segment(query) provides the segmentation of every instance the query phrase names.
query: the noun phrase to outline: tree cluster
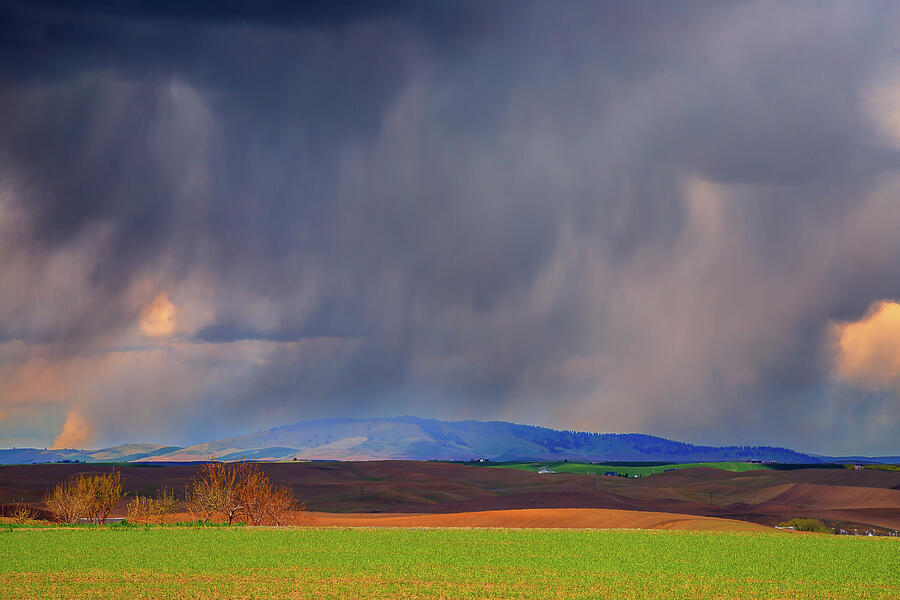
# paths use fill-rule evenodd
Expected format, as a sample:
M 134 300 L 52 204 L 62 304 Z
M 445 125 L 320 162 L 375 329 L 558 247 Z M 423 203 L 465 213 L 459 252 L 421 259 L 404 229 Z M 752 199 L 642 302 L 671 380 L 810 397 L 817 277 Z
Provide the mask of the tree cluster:
M 188 485 L 186 492 L 186 503 L 188 511 L 197 519 L 207 522 L 218 516 L 230 525 L 238 519 L 252 525 L 284 525 L 294 523 L 297 515 L 304 507 L 294 496 L 291 488 L 274 486 L 264 472 L 255 463 L 245 462 L 224 463 L 210 459 Z
M 832 533 L 832 530 L 819 520 L 812 518 L 794 518 L 790 520 L 779 524 L 780 527 L 791 528 L 800 531 L 823 533 Z
M 83 518 L 100 525 L 105 522 L 109 514 L 123 496 L 121 476 L 120 472 L 114 470 L 110 473 L 101 475 L 88 475 L 84 474 L 72 477 L 58 484 L 45 496 L 44 501 L 50 511 L 59 522 L 74 523 Z

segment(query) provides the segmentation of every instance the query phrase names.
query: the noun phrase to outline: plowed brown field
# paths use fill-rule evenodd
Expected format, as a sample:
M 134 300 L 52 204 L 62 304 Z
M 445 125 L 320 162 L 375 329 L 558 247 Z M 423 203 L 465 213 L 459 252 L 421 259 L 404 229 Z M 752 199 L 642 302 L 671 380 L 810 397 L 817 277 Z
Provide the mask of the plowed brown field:
M 344 514 L 313 512 L 309 514 L 315 526 L 367 527 L 461 527 L 528 528 L 652 529 L 670 529 L 708 531 L 770 531 L 768 527 L 744 521 L 707 517 L 699 517 L 669 513 L 604 509 L 521 509 L 437 514 L 392 514 L 378 513 Z

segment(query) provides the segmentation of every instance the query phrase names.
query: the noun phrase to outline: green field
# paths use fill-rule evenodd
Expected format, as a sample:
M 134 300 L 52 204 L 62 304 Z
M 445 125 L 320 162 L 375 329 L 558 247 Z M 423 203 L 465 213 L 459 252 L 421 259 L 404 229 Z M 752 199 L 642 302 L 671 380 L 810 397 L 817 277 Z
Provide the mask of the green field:
M 743 534 L 610 530 L 325 529 L 84 527 L 67 529 L 3 528 L 0 532 L 0 598 L 440 598 L 900 598 L 900 540 L 789 533 Z
M 511 468 L 536 472 L 542 468 L 549 468 L 558 473 L 569 473 L 602 475 L 606 472 L 614 472 L 618 474 L 631 476 L 636 475 L 645 476 L 662 473 L 668 469 L 682 469 L 702 467 L 719 469 L 737 472 L 775 468 L 766 464 L 739 462 L 721 462 L 666 464 L 660 463 L 605 463 L 559 462 L 502 462 L 498 463 L 475 463 L 494 468 Z

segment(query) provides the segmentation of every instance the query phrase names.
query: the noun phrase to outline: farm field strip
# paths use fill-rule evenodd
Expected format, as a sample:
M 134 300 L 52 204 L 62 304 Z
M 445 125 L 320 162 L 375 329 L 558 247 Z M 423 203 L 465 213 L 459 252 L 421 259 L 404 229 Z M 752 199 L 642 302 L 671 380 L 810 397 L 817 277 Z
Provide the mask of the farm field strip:
M 730 462 L 674 463 L 666 464 L 643 464 L 639 463 L 629 464 L 621 463 L 615 464 L 557 461 L 555 462 L 510 462 L 488 463 L 472 463 L 493 468 L 509 468 L 537 472 L 542 468 L 548 468 L 558 473 L 565 473 L 595 475 L 602 475 L 607 472 L 614 472 L 619 475 L 628 476 L 638 475 L 643 476 L 657 475 L 667 471 L 697 468 L 713 468 L 731 472 L 742 472 L 764 470 L 777 470 L 772 466 L 764 463 Z M 822 468 L 841 468 L 830 466 L 823 466 Z
M 541 475 L 527 470 L 435 462 L 383 461 L 366 463 L 304 463 L 259 465 L 277 486 L 289 486 L 311 511 L 342 513 L 427 513 L 440 514 L 517 509 L 551 509 L 584 508 L 634 510 L 741 519 L 771 526 L 794 517 L 818 518 L 830 526 L 846 528 L 900 530 L 900 472 L 887 470 L 817 469 L 779 470 L 770 468 L 735 473 L 719 469 L 684 469 L 637 479 L 573 474 Z M 46 509 L 40 500 L 49 488 L 72 475 L 108 473 L 112 465 L 59 464 L 0 467 L 0 510 L 11 510 L 10 503 L 22 500 L 38 510 Z M 131 494 L 153 496 L 160 487 L 182 491 L 199 469 L 198 465 L 141 466 L 121 466 L 124 488 Z M 120 502 L 112 516 L 125 517 L 128 501 Z M 185 512 L 183 503 L 176 510 Z
M 610 596 L 625 598 L 893 598 L 900 596 L 900 540 L 777 533 L 716 533 L 609 530 L 464 530 L 420 529 L 95 527 L 64 529 L 3 529 L 0 533 L 0 599 L 49 598 L 450 598 L 592 598 Z

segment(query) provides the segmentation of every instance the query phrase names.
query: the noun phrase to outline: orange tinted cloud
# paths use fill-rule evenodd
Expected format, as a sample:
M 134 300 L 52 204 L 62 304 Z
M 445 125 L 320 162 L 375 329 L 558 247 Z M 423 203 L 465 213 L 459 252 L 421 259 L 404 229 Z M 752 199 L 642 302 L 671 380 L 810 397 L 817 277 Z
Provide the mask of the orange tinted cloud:
M 861 320 L 836 325 L 835 330 L 837 337 L 837 366 L 839 377 L 853 384 L 874 389 L 884 389 L 900 386 L 900 303 L 889 301 L 881 301 L 874 304 Z
M 145 306 L 141 313 L 140 326 L 142 332 L 146 335 L 152 337 L 163 337 L 171 335 L 174 332 L 176 323 L 176 308 L 165 293 L 161 293 L 149 304 Z
M 68 359 L 56 360 L 40 355 L 48 350 L 44 347 L 28 346 L 20 342 L 12 342 L 0 346 L 0 406 L 7 408 L 11 406 L 63 401 L 73 388 L 85 375 L 85 359 Z
M 91 440 L 92 436 L 91 427 L 76 408 L 69 412 L 60 434 L 54 439 L 53 448 L 82 448 Z

